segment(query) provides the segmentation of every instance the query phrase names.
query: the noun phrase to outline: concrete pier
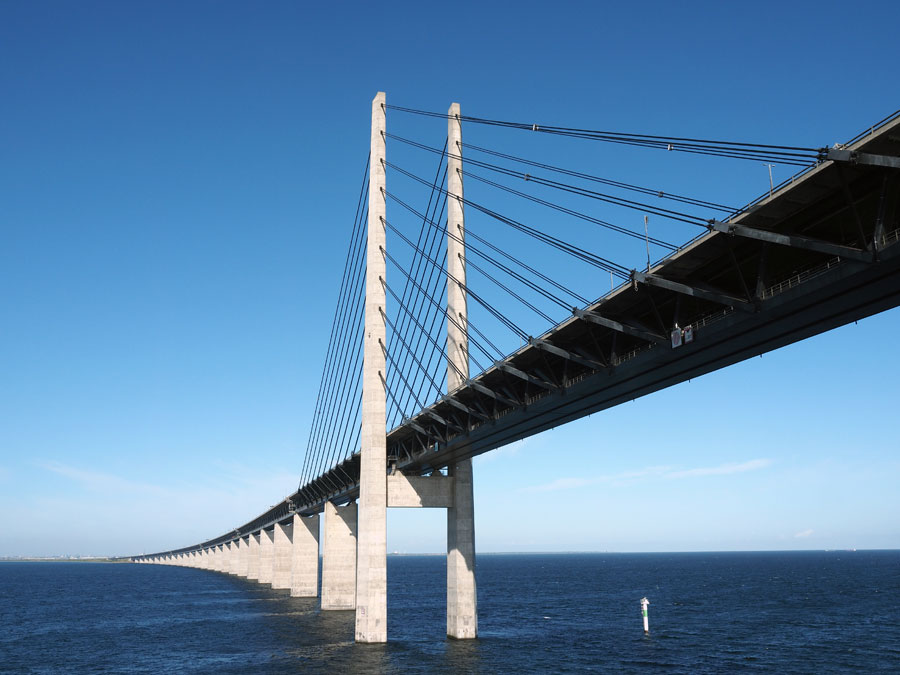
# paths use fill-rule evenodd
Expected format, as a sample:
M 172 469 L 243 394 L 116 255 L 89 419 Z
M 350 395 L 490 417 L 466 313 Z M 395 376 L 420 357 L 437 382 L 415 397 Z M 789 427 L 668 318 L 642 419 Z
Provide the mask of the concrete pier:
M 233 566 L 235 561 L 235 555 L 234 542 L 227 542 L 223 545 L 224 559 L 223 572 L 227 574 L 234 574 Z
M 385 94 L 379 91 L 372 103 L 369 197 L 362 390 L 361 448 L 359 511 L 359 528 L 355 636 L 357 642 L 387 642 L 386 561 L 386 396 L 383 380 L 386 375 L 386 358 L 385 289 L 382 282 L 387 277 L 384 250 L 386 240 L 385 231 Z
M 324 513 L 321 610 L 351 610 L 357 608 L 357 504 L 352 502 L 344 507 L 336 507 L 332 502 L 326 502 Z
M 291 589 L 292 541 L 292 525 L 275 524 L 274 529 L 274 550 L 273 575 L 271 584 L 273 589 Z
M 248 536 L 248 551 L 247 555 L 248 559 L 247 576 L 247 580 L 258 580 L 260 567 L 260 544 L 259 533 L 255 533 Z
M 232 557 L 230 570 L 232 575 L 239 576 L 241 572 L 241 559 L 242 555 L 241 546 L 241 539 L 237 539 L 231 543 Z
M 293 518 L 292 533 L 292 563 L 290 596 L 295 597 L 315 597 L 318 593 L 319 543 L 319 525 L 320 519 L 318 514 L 310 517 L 305 517 L 295 514 Z
M 447 571 L 447 636 L 459 639 L 477 638 L 477 602 L 475 576 L 474 509 L 472 463 L 470 459 L 450 467 L 454 480 L 454 507 L 447 509 L 448 530 L 447 534 L 448 548 Z
M 453 102 L 448 112 L 448 140 L 447 261 L 448 274 L 447 291 L 447 348 L 448 362 L 447 379 L 448 393 L 465 384 L 469 374 L 465 249 L 465 227 L 463 201 L 462 152 L 460 106 Z M 447 509 L 447 636 L 459 639 L 475 638 L 477 634 L 477 609 L 475 575 L 474 509 L 472 462 L 469 458 L 448 467 L 448 475 L 453 477 L 453 506 Z
M 272 531 L 268 531 L 264 530 L 260 530 L 259 576 L 258 581 L 262 584 L 271 584 L 274 570 L 274 535 Z
M 238 552 L 237 575 L 243 578 L 247 578 L 248 550 L 248 541 L 244 537 L 239 540 Z

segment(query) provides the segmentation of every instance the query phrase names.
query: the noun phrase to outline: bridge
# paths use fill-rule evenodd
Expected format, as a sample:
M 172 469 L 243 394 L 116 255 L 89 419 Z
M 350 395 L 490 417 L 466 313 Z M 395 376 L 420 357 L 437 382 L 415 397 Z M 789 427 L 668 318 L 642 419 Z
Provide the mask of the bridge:
M 357 642 L 386 641 L 386 508 L 444 508 L 447 512 L 447 635 L 461 640 L 477 636 L 472 458 L 520 439 L 897 306 L 900 299 L 900 113 L 892 115 L 846 143 L 830 147 L 808 148 L 630 134 L 466 117 L 454 103 L 446 114 L 389 106 L 382 92 L 373 100 L 371 146 L 299 489 L 245 524 L 212 539 L 181 548 L 132 558 L 137 563 L 184 565 L 234 574 L 305 598 L 320 595 L 322 610 L 355 610 Z M 800 172 L 741 209 L 613 180 L 463 142 L 462 126 L 479 127 L 734 160 L 769 161 L 797 167 Z M 647 245 L 647 266 L 626 265 L 513 217 L 462 190 L 464 180 L 502 193 L 504 197 L 585 221 Z M 504 243 L 476 234 L 465 225 L 472 214 L 509 229 L 587 267 L 620 282 L 595 300 L 521 259 Z M 644 232 L 629 229 L 526 190 L 536 190 L 634 210 L 699 230 L 686 244 L 674 245 Z M 387 113 L 419 119 L 446 119 L 448 131 L 444 149 L 387 132 Z M 386 143 L 439 159 L 436 175 L 424 178 L 385 155 Z M 426 207 L 415 207 L 387 182 L 387 175 L 429 192 Z M 519 346 L 505 352 L 483 326 L 488 319 L 508 332 Z M 522 307 L 551 326 L 536 338 L 521 326 Z M 467 278 L 477 274 L 512 304 L 501 306 Z M 559 321 L 515 288 L 524 288 L 565 314 Z M 401 213 L 421 223 L 417 241 L 397 225 Z M 650 263 L 650 244 L 668 251 L 659 262 Z

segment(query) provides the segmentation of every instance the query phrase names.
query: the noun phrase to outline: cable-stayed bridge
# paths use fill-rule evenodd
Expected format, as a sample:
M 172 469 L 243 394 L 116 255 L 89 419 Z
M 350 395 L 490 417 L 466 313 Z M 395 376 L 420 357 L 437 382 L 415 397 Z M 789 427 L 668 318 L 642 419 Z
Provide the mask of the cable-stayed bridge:
M 355 609 L 358 642 L 386 640 L 386 507 L 436 507 L 448 510 L 448 635 L 461 639 L 477 636 L 471 458 L 528 436 L 893 307 L 900 304 L 900 117 L 894 114 L 844 144 L 815 148 L 601 131 L 466 117 L 455 103 L 446 114 L 389 106 L 381 93 L 373 103 L 371 148 L 359 194 L 337 305 L 298 490 L 247 523 L 209 541 L 133 560 L 182 564 L 229 572 L 310 597 L 319 593 L 319 514 L 324 513 L 321 583 L 322 609 Z M 564 164 L 574 145 L 554 153 L 554 143 L 595 147 L 600 144 L 695 167 L 701 162 L 764 163 L 790 167 L 798 172 L 742 208 L 609 177 Z M 502 146 L 463 142 L 462 128 L 514 138 Z M 540 139 L 553 159 L 517 151 L 519 138 Z M 446 140 L 411 136 L 436 121 L 447 126 Z M 665 254 L 653 264 L 650 250 Z

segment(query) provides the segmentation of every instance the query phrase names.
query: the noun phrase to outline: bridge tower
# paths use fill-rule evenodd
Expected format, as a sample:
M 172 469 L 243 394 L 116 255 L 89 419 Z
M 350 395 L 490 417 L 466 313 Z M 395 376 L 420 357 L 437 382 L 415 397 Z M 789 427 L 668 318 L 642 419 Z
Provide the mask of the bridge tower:
M 385 93 L 378 93 L 373 101 L 370 160 L 368 231 L 367 235 L 360 485 L 356 525 L 356 555 L 355 637 L 357 642 L 378 643 L 387 640 L 386 508 L 432 507 L 447 508 L 447 636 L 462 639 L 477 637 L 472 459 L 456 462 L 448 467 L 448 475 L 418 476 L 387 472 L 385 375 L 386 371 L 385 270 Z M 468 346 L 461 141 L 459 104 L 453 103 L 448 114 L 448 204 L 447 236 L 448 256 L 447 345 L 448 393 L 465 384 L 468 377 Z M 326 609 L 326 566 L 336 554 L 324 549 L 322 608 Z
M 386 510 L 387 506 L 386 443 L 386 393 L 384 381 L 386 356 L 385 288 L 386 264 L 384 249 L 386 239 L 385 222 L 385 93 L 379 91 L 372 103 L 372 110 L 367 238 L 362 389 L 360 489 L 358 508 L 357 570 L 355 633 L 356 642 L 386 642 L 387 607 L 386 596 Z
M 447 265 L 448 269 L 447 290 L 447 392 L 451 392 L 464 384 L 469 375 L 465 250 L 465 233 L 463 195 L 460 105 L 453 102 L 448 112 L 448 138 Z M 472 460 L 466 459 L 448 466 L 448 473 L 452 478 L 453 503 L 447 510 L 447 635 L 458 639 L 475 638 L 477 634 L 477 609 L 475 579 L 474 510 Z

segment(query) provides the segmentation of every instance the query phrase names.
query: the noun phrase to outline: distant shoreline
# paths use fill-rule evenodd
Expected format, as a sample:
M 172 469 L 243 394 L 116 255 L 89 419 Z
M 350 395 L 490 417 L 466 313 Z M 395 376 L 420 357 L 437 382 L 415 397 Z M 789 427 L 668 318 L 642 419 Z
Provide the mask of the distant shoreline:
M 782 549 L 760 550 L 716 550 L 694 551 L 535 551 L 498 551 L 478 552 L 477 556 L 518 556 L 541 555 L 685 555 L 708 554 L 726 555 L 731 554 L 812 553 L 894 552 L 900 551 L 900 548 L 886 548 L 884 549 Z M 139 554 L 134 556 L 82 558 L 46 557 L 0 557 L 0 562 L 50 562 L 73 563 L 129 563 L 132 557 L 141 557 Z M 387 553 L 388 557 L 437 557 L 446 556 L 445 552 L 406 552 L 395 551 Z
M 19 558 L 11 557 L 0 558 L 0 563 L 9 562 L 41 562 L 52 563 L 56 562 L 63 563 L 117 563 L 130 562 L 130 558 L 111 558 L 107 557 L 89 558 L 61 558 L 49 557 L 45 558 L 37 557 L 23 557 Z

